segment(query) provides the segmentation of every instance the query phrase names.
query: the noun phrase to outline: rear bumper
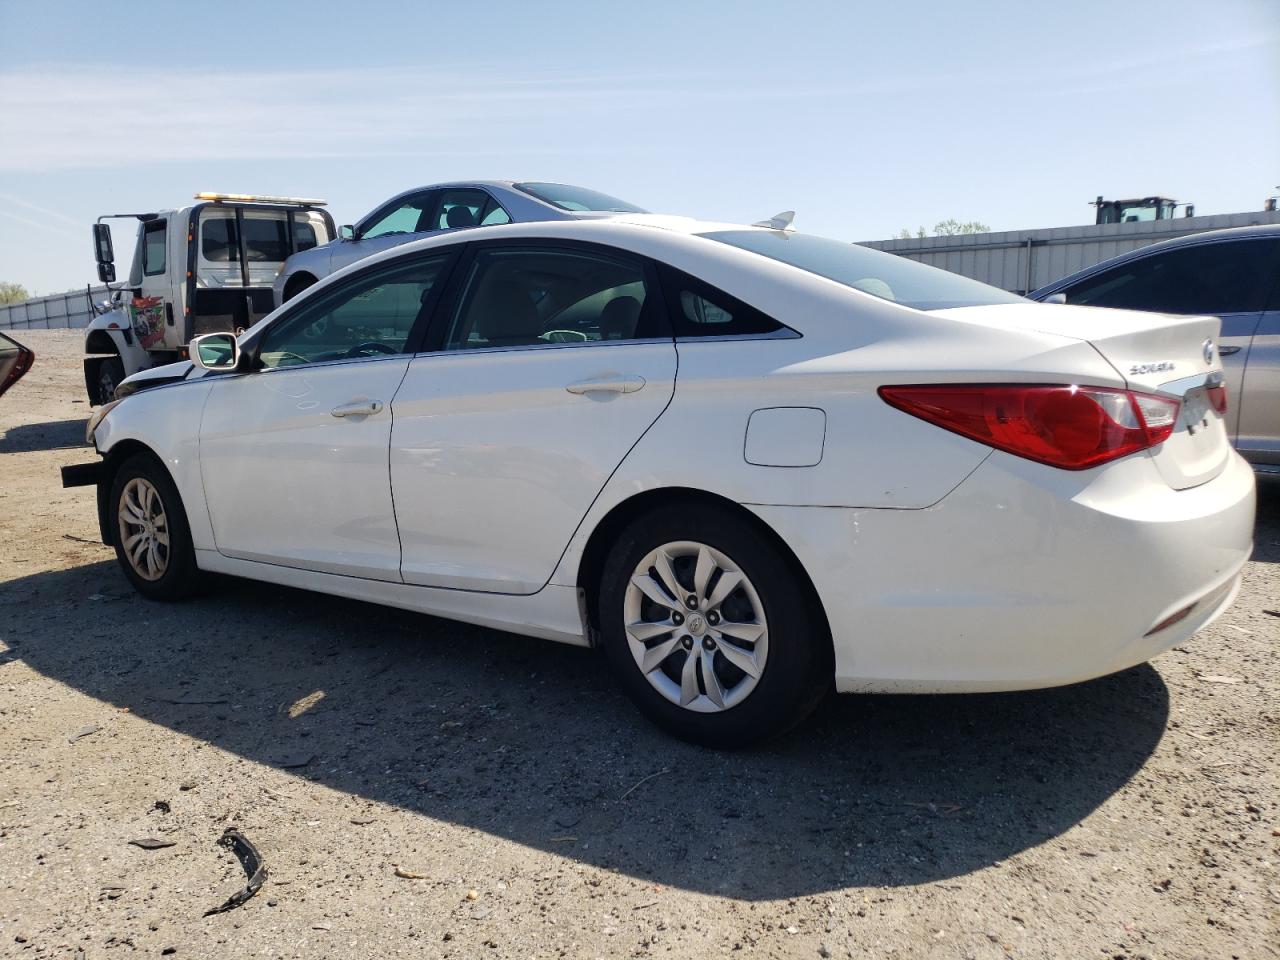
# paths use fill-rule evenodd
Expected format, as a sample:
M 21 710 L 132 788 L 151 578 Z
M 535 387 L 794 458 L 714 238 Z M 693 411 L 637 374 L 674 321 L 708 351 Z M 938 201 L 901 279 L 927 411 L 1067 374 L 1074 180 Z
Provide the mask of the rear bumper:
M 1014 690 L 1069 684 L 1114 672 L 1145 661 L 1186 639 L 1221 613 L 1236 595 L 1242 568 L 1251 552 L 1254 518 L 1254 476 L 1248 465 L 1234 454 L 1222 475 L 1184 492 L 1169 489 L 1148 457 L 1137 456 L 1084 474 L 1057 471 L 996 452 L 940 504 L 922 510 L 858 510 L 831 508 L 752 507 L 790 543 L 813 579 L 828 616 L 834 640 L 837 688 L 843 691 L 922 692 Z M 1190 612 L 1163 630 L 1152 629 L 1190 605 Z

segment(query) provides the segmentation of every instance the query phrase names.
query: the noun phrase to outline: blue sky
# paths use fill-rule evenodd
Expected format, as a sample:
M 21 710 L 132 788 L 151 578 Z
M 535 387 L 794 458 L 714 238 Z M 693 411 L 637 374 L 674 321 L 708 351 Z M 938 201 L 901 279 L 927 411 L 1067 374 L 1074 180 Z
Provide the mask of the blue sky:
M 546 178 L 598 188 L 656 211 L 743 222 L 796 208 L 798 229 L 850 240 L 875 239 L 951 217 L 1008 229 L 1091 222 L 1090 198 L 1158 194 L 1195 202 L 1200 214 L 1258 209 L 1280 184 L 1280 0 L 1007 2 L 725 3 L 400 2 L 97 3 L 0 0 L 0 277 L 45 293 L 84 284 L 93 274 L 88 225 L 99 213 L 179 207 L 198 189 L 326 197 L 338 223 L 350 222 L 393 192 L 431 181 L 470 177 Z M 117 234 L 118 258 L 133 243 Z

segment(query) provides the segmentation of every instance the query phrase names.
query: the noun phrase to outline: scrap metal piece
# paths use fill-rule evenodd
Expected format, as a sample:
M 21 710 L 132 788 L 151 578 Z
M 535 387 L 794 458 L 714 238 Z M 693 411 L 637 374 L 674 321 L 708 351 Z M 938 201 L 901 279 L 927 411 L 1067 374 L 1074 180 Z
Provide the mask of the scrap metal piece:
M 207 911 L 202 915 L 206 917 L 231 910 L 244 904 L 255 895 L 265 882 L 268 876 L 268 871 L 259 852 L 253 844 L 234 827 L 228 827 L 217 842 L 233 851 L 245 872 L 248 879 L 246 886 L 238 891 L 222 904 Z

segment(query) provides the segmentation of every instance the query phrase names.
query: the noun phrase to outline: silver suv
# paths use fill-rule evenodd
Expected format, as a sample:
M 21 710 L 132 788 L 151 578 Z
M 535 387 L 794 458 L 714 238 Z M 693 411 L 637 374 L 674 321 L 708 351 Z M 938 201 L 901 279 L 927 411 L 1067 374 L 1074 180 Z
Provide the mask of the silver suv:
M 473 226 L 523 222 L 589 218 L 646 212 L 637 206 L 599 192 L 580 187 L 550 182 L 479 180 L 430 185 L 408 190 L 390 199 L 352 226 L 342 226 L 340 239 L 290 256 L 278 273 L 272 288 L 276 307 L 319 280 L 349 264 L 383 250 L 439 232 Z
M 1177 314 L 1216 315 L 1222 320 L 1217 347 L 1227 375 L 1229 405 L 1227 424 L 1235 446 L 1260 475 L 1280 476 L 1280 224 L 1210 231 L 1161 242 L 1124 254 L 1052 283 L 1030 294 L 1031 299 L 1042 301 L 1061 294 L 1067 303 Z

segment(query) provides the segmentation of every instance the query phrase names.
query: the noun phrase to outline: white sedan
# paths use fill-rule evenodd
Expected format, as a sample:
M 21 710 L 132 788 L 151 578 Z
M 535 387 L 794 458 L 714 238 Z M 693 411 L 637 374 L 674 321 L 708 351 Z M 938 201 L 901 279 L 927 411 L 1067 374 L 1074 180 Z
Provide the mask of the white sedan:
M 1217 320 L 1032 303 L 991 287 L 867 248 L 789 231 L 639 215 L 606 220 L 489 226 L 401 246 L 328 277 L 239 338 L 214 333 L 193 343 L 193 374 L 101 407 L 88 426 L 102 461 L 64 470 L 66 485 L 97 484 L 102 532 L 135 588 L 150 599 L 179 599 L 206 570 L 382 603 L 573 644 L 600 645 L 638 708 L 673 734 L 707 744 L 739 746 L 795 725 L 827 690 L 914 692 L 1014 690 L 1077 682 L 1139 664 L 1196 632 L 1230 604 L 1252 545 L 1255 479 L 1227 439 Z

